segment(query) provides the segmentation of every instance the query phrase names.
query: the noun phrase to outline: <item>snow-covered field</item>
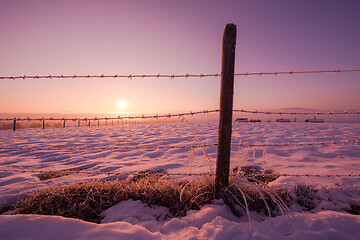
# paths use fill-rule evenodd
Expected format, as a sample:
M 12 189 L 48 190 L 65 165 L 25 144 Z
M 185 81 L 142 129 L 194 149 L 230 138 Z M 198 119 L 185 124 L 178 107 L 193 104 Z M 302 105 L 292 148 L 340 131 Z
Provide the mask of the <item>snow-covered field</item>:
M 282 176 L 269 185 L 290 188 L 297 185 L 310 185 L 317 190 L 316 207 L 310 212 L 304 212 L 296 202 L 292 205 L 293 215 L 280 216 L 270 219 L 252 213 L 251 230 L 246 216 L 239 218 L 235 217 L 220 200 L 205 206 L 199 211 L 189 211 L 184 218 L 168 218 L 169 212 L 165 207 L 149 207 L 138 201 L 129 200 L 102 212 L 104 218 L 101 224 L 97 224 L 55 216 L 21 215 L 0 215 L 0 239 L 318 239 L 360 239 L 360 216 L 347 213 L 344 209 L 350 208 L 350 203 L 360 203 L 360 146 L 355 144 L 336 145 L 281 147 L 274 146 L 250 148 L 233 146 L 232 153 L 231 168 L 241 165 L 257 165 L 265 169 L 269 169 L 281 174 L 342 175 L 340 176 Z M 209 172 L 209 167 L 201 149 L 180 148 L 182 149 L 146 149 L 79 151 L 58 151 L 0 150 L 0 208 L 16 201 L 20 198 L 33 191 L 56 184 L 66 184 L 98 179 L 127 178 L 122 173 L 135 173 L 140 171 L 165 169 L 168 173 L 198 173 Z M 75 127 L 61 128 L 8 130 L 0 131 L 0 147 L 88 147 L 188 145 L 198 145 L 194 132 L 203 144 L 212 144 L 217 142 L 217 123 L 191 123 L 193 132 L 186 123 L 173 123 L 171 124 L 151 124 L 92 127 Z M 360 123 L 332 123 L 316 124 L 294 123 L 234 123 L 232 143 L 250 144 L 255 143 L 294 143 L 354 141 L 359 140 L 360 132 Z M 73 168 L 84 169 L 85 173 L 79 173 L 43 181 L 39 180 L 40 171 L 60 170 Z M 213 166 L 215 166 L 216 146 L 206 147 Z M 351 174 L 358 176 L 344 176 Z M 15 170 L 27 170 L 23 172 Z

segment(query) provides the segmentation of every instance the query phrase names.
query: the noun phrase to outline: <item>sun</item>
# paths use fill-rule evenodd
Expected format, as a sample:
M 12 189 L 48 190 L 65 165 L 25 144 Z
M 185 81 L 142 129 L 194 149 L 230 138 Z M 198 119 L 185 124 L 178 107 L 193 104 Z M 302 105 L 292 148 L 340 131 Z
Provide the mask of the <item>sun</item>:
M 124 101 L 119 101 L 117 104 L 118 108 L 122 110 L 126 108 L 127 107 L 127 103 Z

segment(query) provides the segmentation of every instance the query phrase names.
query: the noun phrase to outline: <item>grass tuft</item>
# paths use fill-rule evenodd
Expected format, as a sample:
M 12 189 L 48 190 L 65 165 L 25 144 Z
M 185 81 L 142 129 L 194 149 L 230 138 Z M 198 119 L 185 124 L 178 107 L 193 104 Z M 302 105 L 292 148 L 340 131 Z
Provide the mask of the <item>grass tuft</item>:
M 81 219 L 87 221 L 99 223 L 101 220 L 100 213 L 122 201 L 131 199 L 136 200 L 140 200 L 149 205 L 166 206 L 174 217 L 185 216 L 188 210 L 199 210 L 203 205 L 212 203 L 215 199 L 215 192 L 214 181 L 211 176 L 205 176 L 196 181 L 183 181 L 167 179 L 163 178 L 165 172 L 159 171 L 160 172 L 142 173 L 129 180 L 92 181 L 79 184 L 66 185 L 47 188 L 33 193 L 17 203 L 16 206 L 18 213 L 25 214 L 59 215 L 61 216 Z M 267 207 L 275 211 L 276 205 L 267 204 L 263 202 L 271 199 L 270 197 L 264 198 L 262 193 L 257 190 L 252 189 L 250 185 L 256 185 L 259 183 L 247 181 L 243 179 L 246 183 L 241 191 L 234 185 L 230 186 L 221 196 L 236 216 L 241 216 L 244 212 L 241 208 L 244 203 L 243 192 L 252 199 L 249 203 L 248 209 L 257 211 L 263 213 Z M 276 211 L 271 214 L 276 215 Z
M 258 180 L 267 184 L 279 178 L 279 175 L 275 174 L 273 171 L 269 170 L 263 170 L 261 167 L 257 166 L 244 166 L 239 169 L 237 167 L 233 169 L 233 175 L 243 177 L 250 177 Z
M 42 181 L 44 181 L 50 179 L 57 178 L 69 175 L 76 173 L 77 173 L 81 170 L 79 169 L 64 169 L 66 170 L 51 171 L 44 173 L 38 176 L 38 178 Z
M 84 183 L 53 187 L 38 191 L 29 195 L 24 199 L 18 202 L 16 206 L 19 213 L 24 214 L 58 215 L 62 216 L 81 219 L 87 221 L 99 223 L 101 220 L 100 213 L 122 201 L 131 199 L 136 200 L 140 200 L 149 205 L 155 205 L 168 207 L 170 212 L 175 216 L 184 216 L 187 210 L 193 209 L 197 211 L 202 205 L 213 202 L 214 194 L 213 186 L 208 185 L 206 181 L 199 181 L 195 183 L 187 183 L 183 181 L 167 180 L 162 180 L 161 174 L 151 174 L 130 180 L 94 181 Z M 180 202 L 180 192 L 182 194 Z M 183 187 L 187 184 L 186 188 Z
M 319 202 L 320 202 L 319 197 L 317 194 L 319 190 L 311 186 L 302 185 L 298 185 L 294 187 L 294 193 L 296 197 L 297 204 L 301 206 L 306 211 L 310 211 L 317 207 Z

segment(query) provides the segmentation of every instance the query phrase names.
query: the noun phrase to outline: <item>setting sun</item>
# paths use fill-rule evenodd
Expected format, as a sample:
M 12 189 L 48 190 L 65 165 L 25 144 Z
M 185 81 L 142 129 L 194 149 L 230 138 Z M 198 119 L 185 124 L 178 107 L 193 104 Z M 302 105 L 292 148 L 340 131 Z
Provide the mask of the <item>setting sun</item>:
M 122 110 L 126 108 L 127 107 L 127 103 L 123 101 L 121 101 L 117 103 L 118 108 Z

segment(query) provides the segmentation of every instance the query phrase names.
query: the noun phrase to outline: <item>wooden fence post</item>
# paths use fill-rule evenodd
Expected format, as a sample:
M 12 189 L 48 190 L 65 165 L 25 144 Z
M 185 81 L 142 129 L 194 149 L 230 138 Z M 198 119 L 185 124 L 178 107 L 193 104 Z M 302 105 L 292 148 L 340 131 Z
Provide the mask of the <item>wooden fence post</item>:
M 234 79 L 235 57 L 236 33 L 237 33 L 235 24 L 226 24 L 223 35 L 222 51 L 221 76 L 220 105 L 218 140 L 215 186 L 216 196 L 219 197 L 226 186 L 227 187 L 229 182 L 230 162 L 231 139 L 232 129 L 233 94 L 234 92 Z
M 13 129 L 13 131 L 16 131 L 16 118 L 14 118 Z
M 45 129 L 45 119 L 43 119 L 42 122 L 42 128 Z
M 63 123 L 63 128 L 65 128 L 65 124 L 66 120 L 64 120 Z

